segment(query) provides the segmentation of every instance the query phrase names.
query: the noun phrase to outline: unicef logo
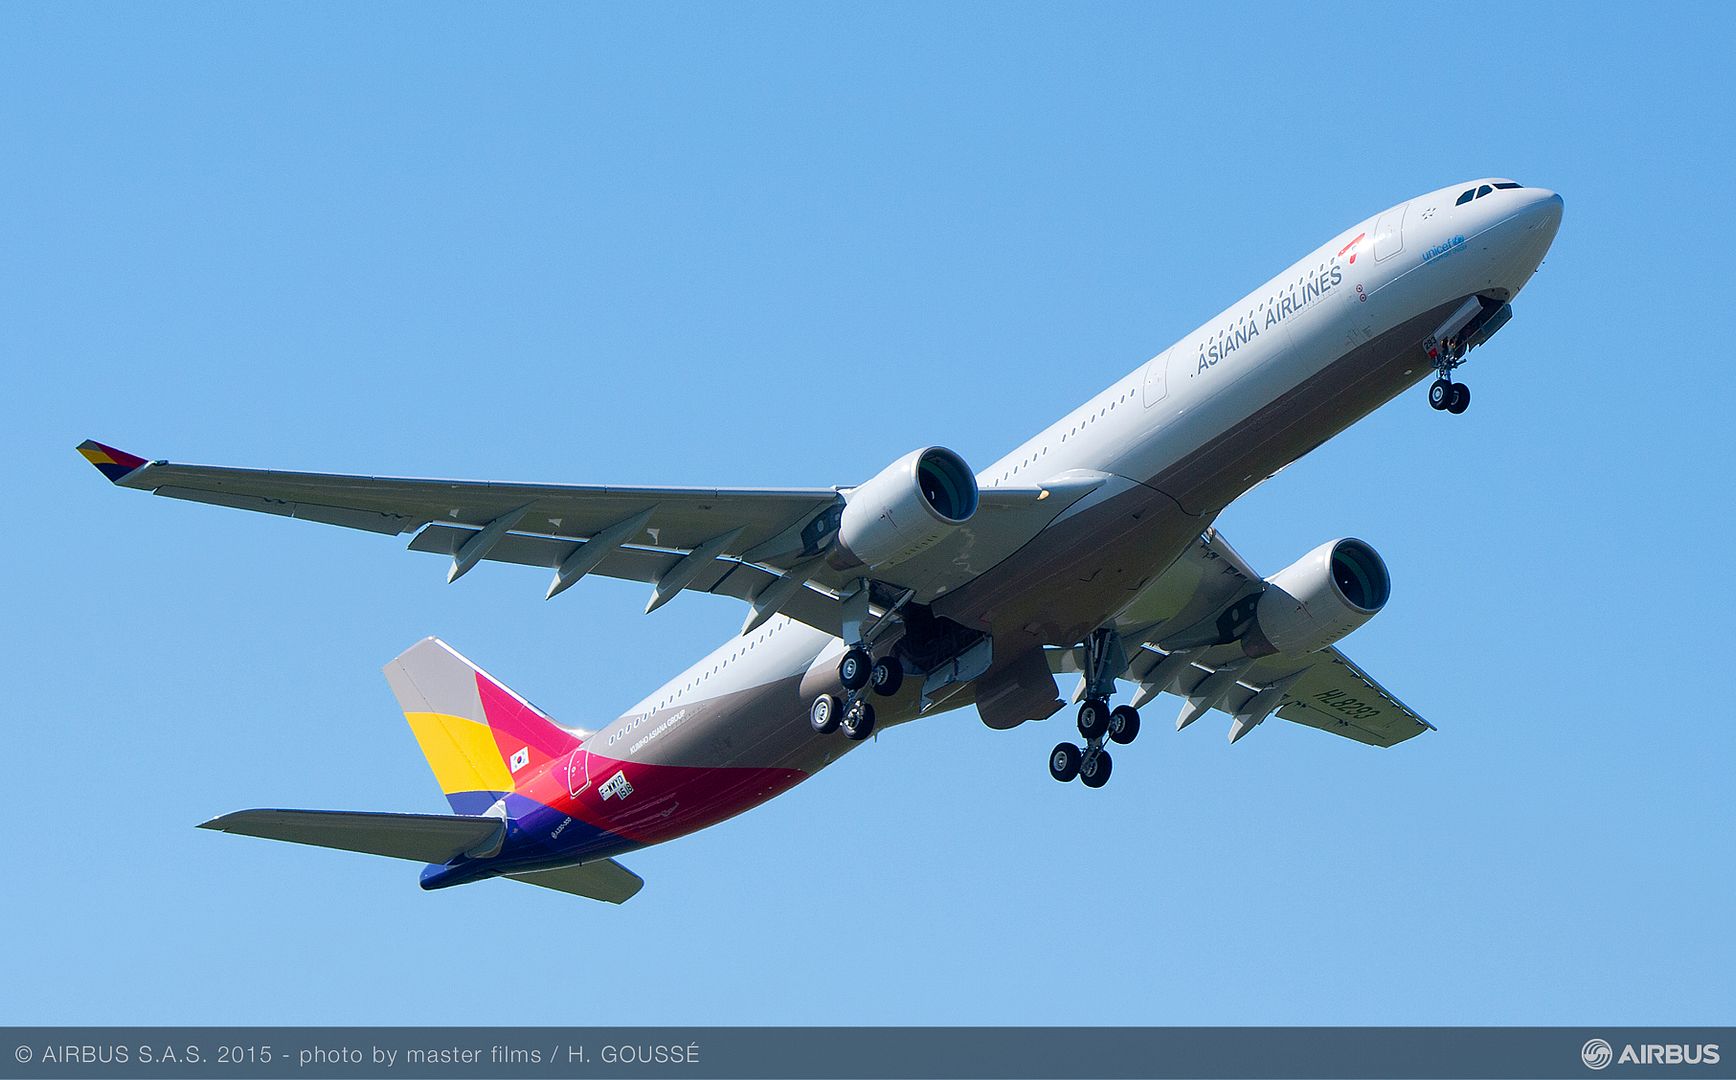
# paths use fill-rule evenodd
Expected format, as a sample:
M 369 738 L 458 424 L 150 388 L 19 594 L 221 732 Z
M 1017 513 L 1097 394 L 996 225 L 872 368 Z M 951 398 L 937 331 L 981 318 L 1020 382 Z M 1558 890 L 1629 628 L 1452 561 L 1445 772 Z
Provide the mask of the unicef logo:
M 1610 1044 L 1602 1038 L 1593 1038 L 1585 1043 L 1581 1050 L 1581 1060 L 1586 1067 L 1593 1070 L 1602 1070 L 1611 1064 L 1614 1058 L 1614 1052 Z

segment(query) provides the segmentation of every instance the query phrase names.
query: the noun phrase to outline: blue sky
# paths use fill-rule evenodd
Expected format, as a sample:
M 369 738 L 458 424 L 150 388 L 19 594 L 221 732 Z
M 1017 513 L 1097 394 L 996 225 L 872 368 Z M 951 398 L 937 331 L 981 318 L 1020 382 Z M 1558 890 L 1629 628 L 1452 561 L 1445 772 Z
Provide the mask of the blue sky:
M 1421 19 L 1392 7 L 951 6 L 9 6 L 0 35 L 6 446 L 13 510 L 0 631 L 13 666 L 0 774 L 13 806 L 0 1015 L 12 1023 L 1711 1023 L 1736 1007 L 1731 848 L 1730 318 L 1729 8 L 1460 5 Z M 1559 189 L 1568 208 L 1557 244 L 1505 330 L 1463 372 L 1477 399 L 1464 417 L 1432 413 L 1417 389 L 1231 507 L 1219 525 L 1266 571 L 1337 534 L 1373 541 L 1395 575 L 1393 603 L 1345 648 L 1441 729 L 1386 753 L 1274 721 L 1231 749 L 1216 720 L 1173 734 L 1165 698 L 1103 792 L 1050 782 L 1042 762 L 1067 720 L 992 733 L 966 711 L 897 729 L 787 796 L 715 829 L 624 859 L 650 884 L 621 909 L 500 882 L 423 895 L 413 865 L 197 832 L 197 821 L 249 805 L 440 811 L 442 800 L 378 672 L 404 646 L 435 632 L 569 723 L 605 721 L 738 627 L 736 603 L 692 596 L 643 617 L 643 588 L 596 580 L 544 604 L 541 573 L 489 565 L 448 588 L 441 563 L 389 539 L 112 491 L 71 449 L 89 435 L 155 458 L 283 468 L 581 482 L 760 485 L 856 483 L 913 446 L 944 441 L 981 467 L 1354 220 L 1433 187 L 1492 172 Z

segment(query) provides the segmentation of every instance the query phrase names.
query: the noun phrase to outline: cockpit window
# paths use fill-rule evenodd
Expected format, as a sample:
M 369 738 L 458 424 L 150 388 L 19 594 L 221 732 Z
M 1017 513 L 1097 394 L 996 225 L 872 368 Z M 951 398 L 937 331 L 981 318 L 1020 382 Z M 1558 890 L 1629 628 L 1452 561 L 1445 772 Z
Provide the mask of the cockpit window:
M 1523 186 L 1517 182 L 1505 181 L 1466 189 L 1456 200 L 1455 205 L 1462 205 L 1475 199 L 1479 199 L 1497 189 L 1503 190 L 1519 188 Z

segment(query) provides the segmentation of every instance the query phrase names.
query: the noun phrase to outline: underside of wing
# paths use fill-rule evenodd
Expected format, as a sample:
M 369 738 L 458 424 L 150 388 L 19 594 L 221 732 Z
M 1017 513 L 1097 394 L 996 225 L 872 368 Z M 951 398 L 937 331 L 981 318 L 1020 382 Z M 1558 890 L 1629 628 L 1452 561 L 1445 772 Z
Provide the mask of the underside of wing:
M 89 440 L 78 451 L 117 485 L 175 498 L 391 535 L 411 533 L 410 549 L 449 557 L 448 582 L 486 561 L 533 566 L 552 572 L 544 595 L 551 598 L 591 574 L 651 584 L 648 612 L 688 589 L 730 596 L 749 603 L 748 629 L 781 614 L 835 634 L 844 626 L 846 597 L 861 597 L 865 570 L 838 570 L 829 564 L 849 488 L 753 489 L 546 485 L 275 471 L 150 461 Z M 975 518 L 889 572 L 873 569 L 870 614 L 882 614 L 897 598 L 922 600 L 954 587 L 1011 554 L 1091 488 L 1089 483 L 1062 483 L 1050 488 L 1000 488 L 984 491 Z
M 1334 648 L 1330 649 L 1298 679 L 1277 712 L 1281 718 L 1341 735 L 1375 746 L 1390 746 L 1434 728 Z
M 480 529 L 508 518 L 515 531 L 571 538 L 589 538 L 651 510 L 643 526 L 623 540 L 684 549 L 695 549 L 727 529 L 742 529 L 734 548 L 756 556 L 802 552 L 801 528 L 839 499 L 836 489 L 747 489 L 550 485 L 309 473 L 150 462 L 89 440 L 78 449 L 118 485 L 176 498 L 397 535 L 433 522 Z
M 1137 708 L 1166 693 L 1184 699 L 1175 724 L 1181 730 L 1214 711 L 1229 717 L 1228 739 L 1235 743 L 1272 715 L 1373 746 L 1392 746 L 1433 727 L 1332 646 L 1286 651 L 1267 646 L 1251 656 L 1247 638 L 1266 581 L 1214 530 L 1207 530 L 1124 614 L 1119 624 L 1129 652 L 1124 678 L 1139 684 L 1133 703 Z M 1052 669 L 1077 673 L 1083 660 L 1078 650 L 1059 650 L 1051 654 Z
M 836 489 L 747 489 L 548 485 L 322 474 L 152 462 L 88 440 L 78 450 L 117 485 L 170 497 L 392 535 L 412 533 L 411 549 L 450 556 L 449 582 L 486 560 L 540 566 L 555 571 L 545 594 L 551 598 L 592 572 L 655 584 L 651 609 L 687 588 L 716 591 L 754 601 L 772 588 L 796 618 L 821 619 L 834 597 L 808 587 L 807 575 L 788 581 L 791 569 L 811 569 L 835 533 L 842 497 Z

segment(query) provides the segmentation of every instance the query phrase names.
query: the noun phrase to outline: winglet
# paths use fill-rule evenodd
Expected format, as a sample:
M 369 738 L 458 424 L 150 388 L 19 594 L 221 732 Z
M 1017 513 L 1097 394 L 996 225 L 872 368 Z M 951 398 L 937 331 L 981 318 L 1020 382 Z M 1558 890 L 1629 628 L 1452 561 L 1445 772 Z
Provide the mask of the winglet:
M 86 440 L 77 447 L 78 452 L 107 477 L 112 482 L 118 482 L 147 463 L 146 459 L 91 440 Z

